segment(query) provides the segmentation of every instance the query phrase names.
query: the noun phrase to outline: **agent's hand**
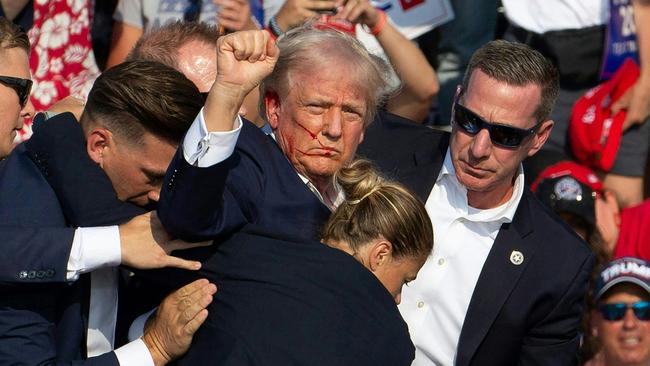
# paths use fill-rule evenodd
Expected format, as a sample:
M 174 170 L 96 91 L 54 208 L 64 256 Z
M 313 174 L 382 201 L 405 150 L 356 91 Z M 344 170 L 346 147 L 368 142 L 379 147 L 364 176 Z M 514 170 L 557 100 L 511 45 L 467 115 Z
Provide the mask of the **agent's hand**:
M 171 251 L 209 245 L 209 242 L 191 243 L 180 240 L 172 240 L 168 233 L 164 229 L 155 212 L 150 212 L 134 218 L 130 221 L 119 226 L 122 263 L 128 266 L 139 269 L 148 269 L 168 267 L 175 267 L 190 270 L 198 270 L 201 266 L 200 262 L 187 260 L 168 255 Z
M 161 304 L 152 320 L 148 321 L 142 339 L 149 351 L 156 366 L 164 365 L 184 354 L 189 349 L 193 336 L 208 316 L 207 306 L 212 302 L 213 296 L 218 288 L 204 279 L 200 279 L 185 286 L 166 297 Z
M 213 0 L 213 3 L 219 6 L 217 17 L 217 23 L 230 31 L 251 30 L 259 29 L 253 21 L 251 17 L 251 10 L 248 0 Z
M 318 17 L 319 12 L 330 11 L 336 8 L 337 1 L 333 0 L 286 0 L 278 12 L 275 16 L 276 21 L 283 32 L 302 24 L 307 20 Z
M 78 122 L 85 107 L 85 102 L 78 98 L 72 96 L 68 96 L 60 100 L 53 105 L 48 109 L 49 112 L 60 113 L 69 112 L 73 114 Z

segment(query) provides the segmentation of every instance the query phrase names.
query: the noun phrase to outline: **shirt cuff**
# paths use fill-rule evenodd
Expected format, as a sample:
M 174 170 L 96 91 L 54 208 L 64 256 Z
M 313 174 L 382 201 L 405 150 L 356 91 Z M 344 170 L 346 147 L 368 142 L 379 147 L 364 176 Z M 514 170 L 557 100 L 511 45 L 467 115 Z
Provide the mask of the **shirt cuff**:
M 128 366 L 132 365 L 143 366 L 154 366 L 154 362 L 148 349 L 141 339 L 138 339 L 119 348 L 114 351 L 120 366 Z
M 233 130 L 222 132 L 208 132 L 205 122 L 203 113 L 203 109 L 201 109 L 185 136 L 183 143 L 183 151 L 185 160 L 190 164 L 200 167 L 209 167 L 225 160 L 232 155 L 243 123 L 239 114 L 233 123 Z
M 157 311 L 158 307 L 156 307 L 151 310 L 141 315 L 134 320 L 131 325 L 128 332 L 128 341 L 132 341 L 139 338 L 143 336 L 144 332 L 145 325 L 147 321 L 152 314 Z
M 81 274 L 100 268 L 118 266 L 121 262 L 121 251 L 119 231 L 118 226 L 109 226 L 103 227 L 79 228 L 75 230 L 72 247 L 70 253 L 67 265 L 66 279 L 69 281 L 77 280 Z

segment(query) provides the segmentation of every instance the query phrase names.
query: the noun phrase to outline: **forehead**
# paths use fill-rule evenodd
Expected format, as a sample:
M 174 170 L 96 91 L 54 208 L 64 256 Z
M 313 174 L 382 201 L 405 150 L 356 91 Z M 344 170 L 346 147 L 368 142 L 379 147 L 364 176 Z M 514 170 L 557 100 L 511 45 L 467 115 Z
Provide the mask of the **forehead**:
M 209 91 L 210 88 L 216 77 L 216 67 L 217 59 L 215 46 L 199 41 L 194 40 L 187 43 L 180 48 L 178 52 L 178 69 L 190 80 L 198 87 L 201 92 Z
M 633 283 L 625 282 L 626 283 L 621 283 L 614 286 L 606 292 L 603 296 L 603 302 L 625 302 L 646 301 L 650 301 L 650 293 L 649 293 L 641 287 Z
M 29 62 L 27 53 L 23 50 L 19 48 L 12 48 L 8 49 L 0 48 L 0 75 L 17 77 L 21 78 L 30 79 Z
M 287 95 L 293 96 L 299 99 L 309 100 L 316 99 L 330 101 L 338 101 L 342 104 L 347 104 L 364 107 L 369 96 L 369 90 L 363 83 L 352 78 L 341 77 L 346 75 L 344 69 L 334 66 L 325 72 L 316 72 L 294 71 L 289 74 Z
M 173 143 L 147 132 L 143 136 L 142 143 L 129 143 L 125 146 L 134 154 L 130 155 L 134 157 L 134 163 L 140 167 L 153 171 L 167 170 L 166 169 L 177 149 L 177 144 Z
M 541 86 L 533 84 L 529 84 L 522 86 L 511 85 L 492 78 L 478 68 L 471 75 L 467 87 L 463 92 L 461 99 L 462 104 L 481 116 L 485 120 L 520 128 L 530 129 L 538 122 L 535 118 L 535 112 L 541 101 Z

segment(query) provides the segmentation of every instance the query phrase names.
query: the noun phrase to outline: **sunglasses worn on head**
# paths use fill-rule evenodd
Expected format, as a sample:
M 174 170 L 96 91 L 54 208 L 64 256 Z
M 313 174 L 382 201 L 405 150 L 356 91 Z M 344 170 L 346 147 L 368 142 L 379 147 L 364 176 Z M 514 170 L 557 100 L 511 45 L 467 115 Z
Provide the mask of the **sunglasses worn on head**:
M 627 309 L 631 308 L 635 314 L 636 318 L 642 321 L 646 321 L 650 320 L 650 302 L 646 301 L 642 301 L 631 304 L 621 303 L 604 304 L 600 304 L 598 308 L 604 319 L 610 321 L 618 321 L 624 318 Z
M 19 98 L 20 104 L 23 108 L 26 105 L 29 97 L 32 85 L 32 81 L 28 79 L 24 79 L 15 77 L 5 76 L 0 76 L 0 83 L 15 90 Z
M 456 101 L 454 104 L 454 109 L 452 122 L 459 127 L 466 133 L 473 136 L 480 132 L 484 128 L 488 130 L 492 143 L 501 147 L 514 149 L 520 146 L 524 139 L 534 134 L 542 123 L 536 124 L 532 129 L 523 129 L 500 124 L 496 124 L 488 122 L 473 112 Z

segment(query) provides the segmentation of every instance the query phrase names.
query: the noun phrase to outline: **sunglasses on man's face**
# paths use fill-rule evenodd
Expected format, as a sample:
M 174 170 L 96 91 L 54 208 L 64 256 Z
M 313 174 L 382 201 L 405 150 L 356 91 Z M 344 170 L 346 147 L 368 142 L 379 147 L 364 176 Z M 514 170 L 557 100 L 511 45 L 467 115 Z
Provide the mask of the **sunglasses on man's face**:
M 631 308 L 637 319 L 644 321 L 650 320 L 650 302 L 646 301 L 638 302 L 632 304 L 620 303 L 603 304 L 599 305 L 598 309 L 605 320 L 612 321 L 618 321 L 624 318 L 627 310 Z
M 21 107 L 25 107 L 27 103 L 30 93 L 32 85 L 32 81 L 28 79 L 25 79 L 7 76 L 0 76 L 0 83 L 15 90 L 18 96 Z
M 481 129 L 487 129 L 489 133 L 492 143 L 501 147 L 513 149 L 519 147 L 524 140 L 535 133 L 541 124 L 540 122 L 530 129 L 523 129 L 500 124 L 496 124 L 488 122 L 473 112 L 456 101 L 454 104 L 452 123 L 457 126 L 466 133 L 473 136 L 479 133 Z

